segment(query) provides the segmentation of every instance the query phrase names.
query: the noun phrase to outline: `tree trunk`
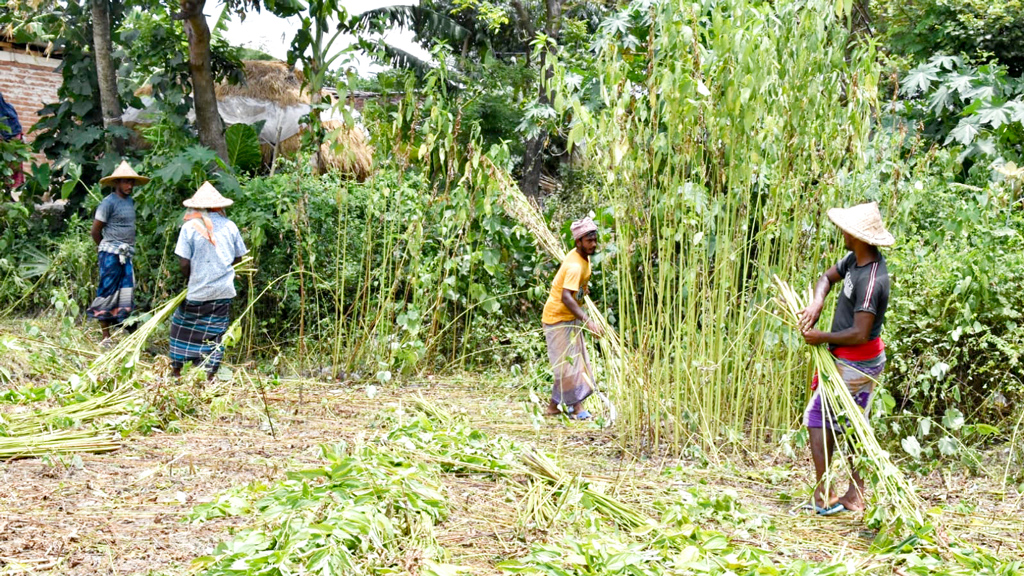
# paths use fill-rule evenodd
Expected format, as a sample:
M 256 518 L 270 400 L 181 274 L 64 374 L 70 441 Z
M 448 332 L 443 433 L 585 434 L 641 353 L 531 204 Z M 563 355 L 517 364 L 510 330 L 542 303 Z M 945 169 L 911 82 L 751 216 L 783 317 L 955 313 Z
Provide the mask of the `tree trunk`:
M 548 135 L 546 131 L 541 131 L 538 135 L 528 141 L 524 153 L 520 188 L 528 196 L 537 197 L 540 193 L 540 178 L 544 159 L 543 154 L 547 143 Z M 562 13 L 562 0 L 546 0 L 546 19 L 544 32 L 548 39 L 555 39 L 559 33 Z M 541 53 L 540 66 L 541 70 L 538 100 L 540 104 L 548 106 L 551 102 L 549 96 L 549 85 L 553 72 L 548 63 L 549 46 L 545 45 Z
M 123 125 L 121 118 L 122 110 L 118 94 L 115 68 L 112 58 L 112 48 L 110 6 L 109 0 L 92 0 L 93 42 L 104 128 Z M 123 154 L 124 148 L 124 140 L 120 137 L 115 137 L 112 142 L 113 147 L 119 155 Z
M 526 147 L 524 153 L 521 182 L 520 187 L 525 195 L 536 198 L 540 195 L 540 180 L 543 164 L 543 153 L 546 143 L 547 135 L 546 131 L 542 131 L 541 133 L 527 141 Z
M 189 65 L 193 91 L 194 107 L 196 115 L 196 123 L 201 144 L 215 151 L 224 162 L 228 162 L 228 155 L 222 120 L 219 115 L 211 63 L 211 34 L 203 10 L 206 0 L 181 0 L 181 12 L 175 17 L 182 20 L 189 44 Z
M 307 71 L 310 81 L 309 85 L 311 106 L 310 117 L 310 127 L 313 131 L 314 154 L 312 158 L 315 174 L 323 174 L 327 172 L 323 155 L 324 130 L 321 118 L 321 111 L 319 107 L 322 101 L 319 62 L 315 55 L 311 64 L 311 70 Z M 319 46 L 316 53 L 320 54 Z

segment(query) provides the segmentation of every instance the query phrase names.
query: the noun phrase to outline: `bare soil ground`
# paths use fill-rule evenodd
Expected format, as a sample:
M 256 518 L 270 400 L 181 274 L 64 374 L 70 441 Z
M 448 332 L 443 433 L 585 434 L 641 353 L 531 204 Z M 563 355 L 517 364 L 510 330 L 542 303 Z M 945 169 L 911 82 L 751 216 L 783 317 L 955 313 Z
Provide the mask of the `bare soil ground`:
M 529 392 L 486 380 L 432 378 L 422 382 L 381 389 L 370 399 L 365 385 L 287 381 L 267 394 L 275 430 L 271 433 L 260 396 L 251 388 L 235 384 L 214 400 L 199 419 L 182 421 L 180 432 L 129 436 L 118 451 L 106 454 L 0 462 L 0 574 L 65 574 L 72 575 L 187 574 L 191 560 L 208 553 L 217 542 L 227 538 L 245 519 L 229 518 L 194 524 L 182 521 L 196 504 L 209 501 L 228 488 L 255 481 L 270 483 L 282 479 L 284 471 L 320 463 L 317 445 L 341 440 L 357 445 L 381 433 L 374 419 L 382 409 L 418 394 L 453 412 L 464 412 L 474 426 L 492 435 L 504 434 L 556 454 L 561 465 L 608 483 L 620 499 L 644 508 L 653 496 L 671 488 L 697 488 L 712 496 L 732 489 L 752 522 L 734 524 L 710 517 L 705 521 L 740 544 L 767 549 L 782 557 L 818 560 L 860 557 L 874 537 L 857 513 L 821 519 L 798 509 L 799 500 L 808 494 L 809 464 L 776 454 L 758 455 L 735 448 L 710 465 L 667 457 L 635 457 L 622 450 L 613 434 L 594 425 L 546 418 L 537 430 L 524 406 Z M 451 514 L 438 531 L 439 541 L 451 554 L 450 562 L 472 567 L 475 574 L 496 574 L 496 563 L 525 553 L 532 541 L 549 537 L 541 531 L 525 535 L 513 527 L 518 505 L 502 485 L 469 475 L 445 477 Z M 941 470 L 929 476 L 914 478 L 930 506 L 946 506 L 939 522 L 949 537 L 990 549 L 1005 557 L 1024 558 L 1024 502 L 1014 490 L 1004 494 L 997 480 Z

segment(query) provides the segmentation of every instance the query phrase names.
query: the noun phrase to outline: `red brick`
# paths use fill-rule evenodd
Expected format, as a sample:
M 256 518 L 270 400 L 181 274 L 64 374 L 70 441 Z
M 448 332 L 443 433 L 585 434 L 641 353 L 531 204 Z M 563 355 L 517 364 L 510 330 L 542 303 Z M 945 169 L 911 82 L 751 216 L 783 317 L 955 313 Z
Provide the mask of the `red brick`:
M 39 119 L 38 113 L 46 104 L 58 101 L 57 93 L 62 81 L 62 76 L 52 68 L 14 61 L 2 61 L 0 65 L 0 91 L 17 112 L 28 142 L 34 140 L 34 136 L 27 134 L 29 130 Z M 36 161 L 45 160 L 39 156 Z M 54 61 L 55 65 L 60 62 Z

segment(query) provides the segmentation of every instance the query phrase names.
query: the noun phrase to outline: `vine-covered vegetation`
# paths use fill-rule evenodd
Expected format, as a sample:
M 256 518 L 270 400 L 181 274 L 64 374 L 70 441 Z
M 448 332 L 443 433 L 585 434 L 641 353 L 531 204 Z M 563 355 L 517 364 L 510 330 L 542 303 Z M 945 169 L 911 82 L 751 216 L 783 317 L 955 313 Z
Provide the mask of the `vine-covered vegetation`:
M 808 397 L 810 356 L 801 337 L 775 315 L 776 275 L 802 288 L 842 257 L 842 238 L 824 214 L 828 208 L 877 201 L 897 244 L 885 251 L 893 291 L 883 334 L 889 361 L 871 416 L 878 440 L 915 479 L 945 465 L 980 475 L 997 469 L 1007 498 L 1023 491 L 1024 350 L 1024 80 L 1015 35 L 1022 18 L 1020 3 L 709 0 L 686 4 L 643 0 L 617 3 L 426 2 L 350 15 L 336 1 L 229 3 L 208 45 L 214 82 L 245 82 L 241 51 L 222 37 L 233 15 L 257 9 L 302 16 L 309 25 L 287 58 L 307 66 L 300 82 L 314 92 L 299 155 L 261 160 L 260 124 L 236 124 L 220 134 L 222 151 L 199 118 L 201 82 L 187 64 L 192 42 L 175 9 L 109 2 L 119 103 L 152 111 L 152 123 L 130 127 L 104 123 L 89 2 L 39 3 L 0 10 L 0 33 L 20 42 L 52 41 L 63 53 L 61 101 L 47 104 L 29 140 L 0 142 L 0 181 L 7 185 L 17 162 L 26 167 L 26 184 L 0 199 L 0 311 L 6 323 L 41 318 L 57 322 L 63 348 L 78 349 L 71 331 L 93 332 L 83 313 L 98 283 L 90 221 L 106 190 L 97 181 L 124 157 L 153 181 L 137 190 L 136 314 L 129 323 L 140 325 L 185 287 L 173 252 L 184 201 L 206 179 L 236 202 L 228 211 L 252 253 L 239 284 L 227 362 L 243 373 L 270 379 L 305 377 L 376 387 L 472 373 L 502 374 L 540 406 L 551 378 L 539 316 L 557 264 L 503 202 L 509 173 L 537 206 L 549 229 L 569 247 L 569 222 L 590 213 L 600 226 L 590 294 L 622 341 L 623 356 L 595 355 L 600 386 L 617 406 L 613 440 L 621 453 L 714 461 L 729 452 L 763 453 L 805 445 L 799 419 Z M 383 573 L 406 561 L 404 547 L 423 549 L 423 573 L 445 574 L 445 550 L 433 531 L 450 517 L 439 479 L 469 460 L 418 443 L 439 416 L 421 405 L 417 431 L 406 422 L 378 422 L 391 436 L 362 447 L 323 448 L 324 467 L 304 470 L 272 485 L 248 487 L 195 510 L 193 519 L 257 516 L 261 525 L 224 541 L 196 563 L 207 574 L 228 574 L 244 560 L 259 574 L 251 555 L 267 558 L 301 539 L 279 564 Z M 689 526 L 696 512 L 659 500 L 639 512 L 609 504 L 579 481 L 507 464 L 530 453 L 517 446 L 495 448 L 475 432 L 458 430 L 483 452 L 464 472 L 506 477 L 532 470 L 529 488 L 508 487 L 517 499 L 538 492 L 583 503 L 600 517 L 574 518 L 566 541 L 534 542 L 500 565 L 509 574 L 608 574 L 643 557 L 668 573 L 722 573 L 709 558 L 733 547 Z M 42 369 L 1 368 L 2 403 L 82 402 L 114 386 L 130 386 L 140 357 L 140 350 L 109 379 L 46 375 L 46 370 L 81 370 L 85 361 L 50 358 Z M 333 113 L 367 134 L 374 160 L 369 178 L 324 170 L 316 150 L 334 137 L 319 117 Z M 152 432 L 198 412 L 180 393 L 132 411 L 133 423 L 94 427 L 127 434 Z M 369 79 L 329 66 L 346 60 L 327 53 L 332 32 L 355 34 L 355 45 L 391 68 Z M 397 23 L 409 26 L 432 59 L 426 63 L 383 43 L 378 32 Z M 735 552 L 736 570 L 785 574 L 764 553 Z M 945 546 L 928 524 L 908 546 Z M 536 505 L 534 523 L 557 525 L 558 511 Z M 802 573 L 845 573 L 850 567 L 808 564 Z M 1000 561 L 982 553 L 978 566 L 995 574 Z M 585 527 L 615 526 L 601 537 L 582 533 Z M 353 92 L 373 92 L 356 114 Z M 396 443 L 423 459 L 410 465 Z M 40 208 L 55 199 L 67 200 L 60 211 Z M 885 540 L 886 553 L 908 553 Z M 167 341 L 155 331 L 154 351 Z

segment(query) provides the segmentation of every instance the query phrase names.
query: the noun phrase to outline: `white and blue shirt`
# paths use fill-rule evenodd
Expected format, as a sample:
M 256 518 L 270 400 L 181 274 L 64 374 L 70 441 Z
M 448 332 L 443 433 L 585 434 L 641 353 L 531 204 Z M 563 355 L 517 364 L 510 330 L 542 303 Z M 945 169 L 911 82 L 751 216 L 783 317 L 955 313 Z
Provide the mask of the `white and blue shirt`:
M 218 213 L 211 211 L 207 213 L 213 225 L 212 235 L 217 244 L 215 245 L 208 240 L 192 225 L 196 222 L 203 226 L 202 220 L 186 221 L 181 228 L 175 250 L 175 254 L 192 262 L 186 299 L 199 302 L 232 298 L 236 296 L 233 262 L 248 252 L 237 227 L 232 221 Z

